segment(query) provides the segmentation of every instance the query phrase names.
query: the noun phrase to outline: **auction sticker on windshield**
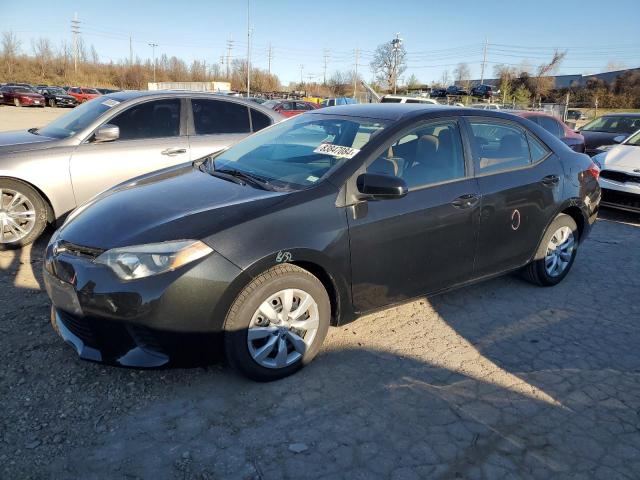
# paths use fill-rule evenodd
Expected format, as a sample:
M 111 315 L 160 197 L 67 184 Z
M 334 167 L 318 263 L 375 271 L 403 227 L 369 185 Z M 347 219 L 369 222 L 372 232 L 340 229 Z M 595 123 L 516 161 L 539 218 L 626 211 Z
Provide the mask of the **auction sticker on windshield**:
M 317 153 L 335 156 L 335 157 L 351 159 L 361 150 L 350 147 L 336 145 L 328 143 L 321 143 L 314 151 L 314 153 Z
M 113 99 L 108 99 L 104 101 L 103 100 L 102 104 L 109 107 L 113 107 L 119 104 L 120 102 Z

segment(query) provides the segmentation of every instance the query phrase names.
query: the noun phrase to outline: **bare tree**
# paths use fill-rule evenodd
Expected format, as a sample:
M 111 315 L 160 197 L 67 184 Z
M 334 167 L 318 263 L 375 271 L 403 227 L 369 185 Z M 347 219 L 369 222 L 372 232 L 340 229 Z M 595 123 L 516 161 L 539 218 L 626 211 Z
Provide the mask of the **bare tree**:
M 410 89 L 414 88 L 418 88 L 421 84 L 418 78 L 413 74 L 412 73 L 407 81 L 407 87 Z
M 53 57 L 53 51 L 50 40 L 46 38 L 41 37 L 31 41 L 33 53 L 39 68 L 40 74 L 43 78 L 47 75 L 47 71 L 49 66 L 52 61 Z
M 566 55 L 566 51 L 560 53 L 557 49 L 549 62 L 540 65 L 537 69 L 536 75 L 534 79 L 533 85 L 534 103 L 536 100 L 540 101 L 541 97 L 549 92 L 553 86 L 553 81 L 549 76 L 549 74 L 555 71 Z
M 92 43 L 90 50 L 90 54 L 91 62 L 92 64 L 97 65 L 100 63 L 99 58 L 99 56 L 93 44 Z
M 2 35 L 2 58 L 5 64 L 6 72 L 9 78 L 13 75 L 18 56 L 20 52 L 20 42 L 14 32 L 10 31 L 4 31 Z
M 518 73 L 516 68 L 511 66 L 505 65 L 496 65 L 494 68 L 494 75 L 500 79 L 499 88 L 502 94 L 503 98 L 503 102 L 507 103 L 506 102 L 507 98 L 511 98 L 512 93 L 515 89 L 514 86 L 514 81 L 517 77 Z
M 461 62 L 455 67 L 454 72 L 454 77 L 456 82 L 461 85 L 468 87 L 470 80 L 471 74 L 469 66 L 467 63 Z
M 606 64 L 605 69 L 605 71 L 608 72 L 622 70 L 627 69 L 627 65 L 623 62 L 619 61 L 611 60 Z
M 377 81 L 387 86 L 387 88 L 391 88 L 397 79 L 406 69 L 406 51 L 402 45 L 396 50 L 390 42 L 381 44 L 376 48 L 373 59 L 370 66 L 375 74 Z
M 450 74 L 448 70 L 444 70 L 446 71 L 443 71 L 440 81 L 441 86 L 446 88 L 449 84 L 451 81 L 451 79 Z

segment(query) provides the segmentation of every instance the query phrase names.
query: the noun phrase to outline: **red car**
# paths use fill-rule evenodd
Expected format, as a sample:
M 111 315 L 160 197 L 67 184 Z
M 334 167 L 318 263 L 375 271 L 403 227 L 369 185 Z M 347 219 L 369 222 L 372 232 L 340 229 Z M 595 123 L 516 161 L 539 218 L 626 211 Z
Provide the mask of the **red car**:
M 96 89 L 84 87 L 72 87 L 67 90 L 68 94 L 76 99 L 80 103 L 82 103 L 102 95 Z
M 18 86 L 5 86 L 0 89 L 2 96 L 1 102 L 5 104 L 12 104 L 17 107 L 26 106 L 32 106 L 45 107 L 45 97 L 33 91 L 26 87 Z
M 310 102 L 298 100 L 268 100 L 261 105 L 272 109 L 286 117 L 290 117 L 312 110 L 319 108 L 319 105 Z
M 515 114 L 528 119 L 536 123 L 568 145 L 571 149 L 577 152 L 584 153 L 585 151 L 585 140 L 583 136 L 569 128 L 565 123 L 553 116 L 544 112 L 528 111 L 523 111 L 521 112 L 512 112 Z

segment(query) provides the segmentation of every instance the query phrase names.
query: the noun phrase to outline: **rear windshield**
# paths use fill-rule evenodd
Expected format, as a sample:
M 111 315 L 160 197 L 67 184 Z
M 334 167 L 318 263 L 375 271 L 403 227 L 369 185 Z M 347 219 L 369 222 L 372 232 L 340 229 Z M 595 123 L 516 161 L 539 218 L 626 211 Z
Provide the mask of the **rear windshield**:
M 397 98 L 383 97 L 380 102 L 381 103 L 401 103 L 402 99 L 401 98 Z
M 583 131 L 590 131 L 612 133 L 631 134 L 640 128 L 640 116 L 636 117 L 628 116 L 602 116 L 588 123 L 580 129 Z

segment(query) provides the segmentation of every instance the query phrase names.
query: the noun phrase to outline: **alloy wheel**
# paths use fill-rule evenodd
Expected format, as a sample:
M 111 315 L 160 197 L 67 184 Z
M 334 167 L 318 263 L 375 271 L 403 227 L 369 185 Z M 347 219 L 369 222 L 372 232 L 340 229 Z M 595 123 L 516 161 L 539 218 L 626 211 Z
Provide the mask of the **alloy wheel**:
M 309 293 L 299 289 L 286 289 L 273 294 L 262 302 L 254 314 L 249 325 L 247 333 L 247 342 L 249 351 L 253 360 L 263 367 L 274 369 L 287 367 L 299 361 L 312 344 L 316 336 L 319 326 L 319 314 L 317 302 Z
M 571 260 L 575 247 L 575 239 L 572 230 L 567 226 L 563 226 L 554 232 L 548 244 L 545 259 L 545 269 L 548 275 L 552 277 L 557 277 L 565 271 Z
M 0 243 L 10 243 L 17 242 L 21 240 L 31 233 L 36 223 L 36 214 L 34 206 L 31 200 L 21 193 L 12 189 L 0 188 Z

